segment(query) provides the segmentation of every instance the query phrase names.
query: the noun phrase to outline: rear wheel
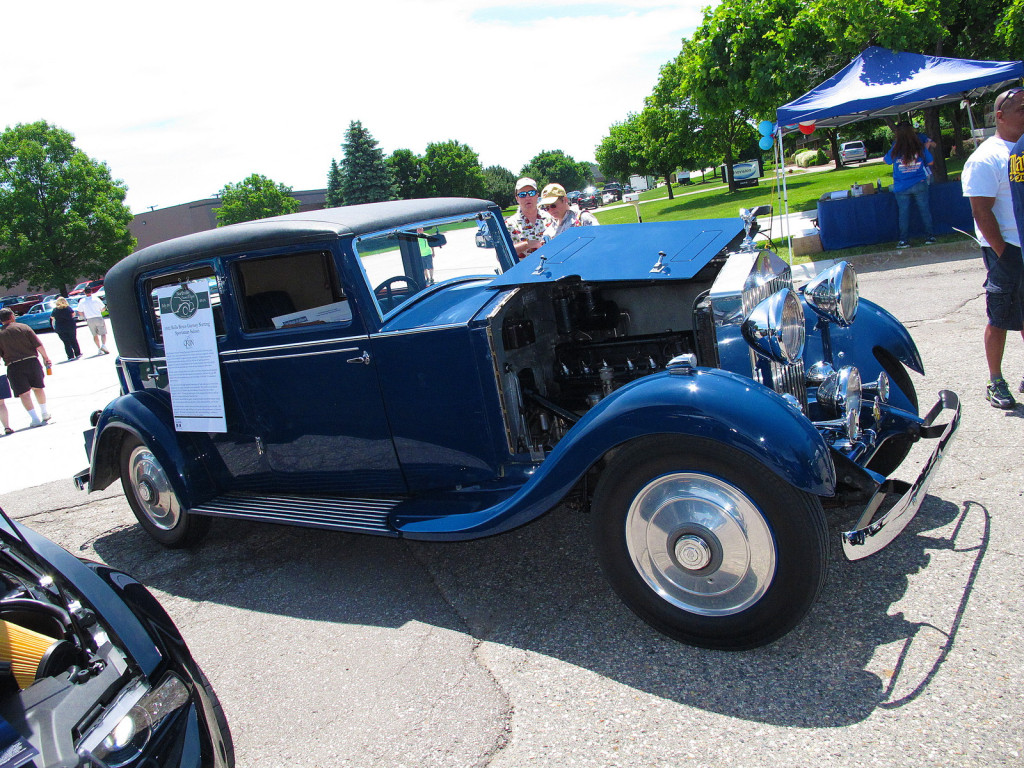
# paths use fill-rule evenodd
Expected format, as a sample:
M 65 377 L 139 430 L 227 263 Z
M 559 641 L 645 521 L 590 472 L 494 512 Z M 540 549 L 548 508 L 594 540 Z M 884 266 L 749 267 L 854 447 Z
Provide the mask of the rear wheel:
M 210 518 L 191 514 L 184 508 L 173 489 L 164 470 L 151 450 L 137 438 L 133 436 L 125 440 L 121 452 L 121 478 L 123 489 L 134 514 L 144 529 L 159 543 L 170 548 L 179 548 L 191 546 L 199 542 L 209 530 Z
M 824 582 L 828 562 L 827 527 L 819 498 L 792 487 L 769 469 L 738 450 L 714 441 L 667 435 L 631 444 L 613 458 L 600 478 L 592 503 L 595 544 L 601 565 L 615 590 L 631 610 L 659 631 L 683 642 L 710 648 L 740 650 L 767 644 L 794 628 L 812 606 Z

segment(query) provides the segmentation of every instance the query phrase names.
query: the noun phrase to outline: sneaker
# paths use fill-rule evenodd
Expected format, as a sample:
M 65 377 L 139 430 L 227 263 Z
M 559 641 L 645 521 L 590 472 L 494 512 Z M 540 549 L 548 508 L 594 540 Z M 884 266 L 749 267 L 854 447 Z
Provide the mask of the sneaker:
M 100 353 L 105 354 L 109 354 L 109 350 L 108 350 L 105 346 L 105 345 L 100 347 Z
M 41 420 L 37 419 L 35 419 L 31 421 L 29 426 L 33 428 L 42 426 L 45 422 Z
M 1024 378 L 1022 378 L 1021 382 L 1018 388 L 1018 392 L 1020 393 L 1024 393 Z
M 1016 402 L 1012 396 L 1004 379 L 1000 378 L 991 381 L 987 386 L 986 397 L 993 407 L 1004 410 L 1008 410 L 1016 407 Z
M 936 243 L 936 239 L 933 237 L 929 237 L 925 239 L 924 244 L 926 245 L 930 245 Z
M 896 249 L 905 249 L 910 247 L 910 242 L 900 240 L 896 245 Z

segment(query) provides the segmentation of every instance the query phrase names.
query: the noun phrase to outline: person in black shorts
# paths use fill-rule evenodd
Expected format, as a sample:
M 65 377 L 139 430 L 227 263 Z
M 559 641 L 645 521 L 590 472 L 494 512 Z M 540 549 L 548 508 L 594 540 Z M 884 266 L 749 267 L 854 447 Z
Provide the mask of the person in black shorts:
M 9 384 L 7 375 L 0 375 L 0 426 L 2 426 L 2 435 L 5 436 L 10 434 L 14 431 L 10 426 L 8 410 L 5 401 L 11 397 L 12 393 Z
M 46 404 L 44 374 L 39 360 L 40 354 L 48 369 L 52 363 L 42 343 L 31 328 L 16 321 L 13 311 L 5 307 L 0 310 L 0 356 L 7 368 L 7 376 L 13 393 L 20 398 L 31 419 L 31 427 L 41 426 L 51 419 Z M 38 404 L 38 410 L 33 403 L 33 394 Z

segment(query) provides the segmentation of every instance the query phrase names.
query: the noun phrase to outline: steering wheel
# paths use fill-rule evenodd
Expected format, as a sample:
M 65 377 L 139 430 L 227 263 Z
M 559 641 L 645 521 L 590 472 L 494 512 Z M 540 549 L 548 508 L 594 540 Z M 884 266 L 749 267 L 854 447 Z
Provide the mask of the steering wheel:
M 398 275 L 389 278 L 374 288 L 374 292 L 382 306 L 385 312 L 389 311 L 399 304 L 400 300 L 396 301 L 396 296 L 392 286 L 396 283 L 404 282 L 408 285 L 402 299 L 407 298 L 423 289 L 414 279 L 404 275 Z

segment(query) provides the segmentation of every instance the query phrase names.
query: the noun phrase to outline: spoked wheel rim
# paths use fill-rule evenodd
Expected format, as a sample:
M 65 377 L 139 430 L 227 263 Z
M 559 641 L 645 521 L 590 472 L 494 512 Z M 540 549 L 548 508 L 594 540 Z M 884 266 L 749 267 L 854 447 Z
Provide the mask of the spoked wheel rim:
M 637 572 L 660 597 L 681 609 L 704 616 L 723 616 L 738 613 L 758 602 L 771 585 L 776 569 L 775 542 L 767 522 L 756 504 L 738 488 L 716 477 L 700 473 L 683 472 L 662 475 L 647 483 L 633 499 L 625 520 L 627 548 Z
M 130 484 L 134 495 L 143 513 L 152 525 L 159 529 L 169 531 L 174 529 L 181 520 L 182 513 L 180 504 L 161 466 L 151 451 L 146 446 L 138 446 L 130 454 L 128 467 Z

